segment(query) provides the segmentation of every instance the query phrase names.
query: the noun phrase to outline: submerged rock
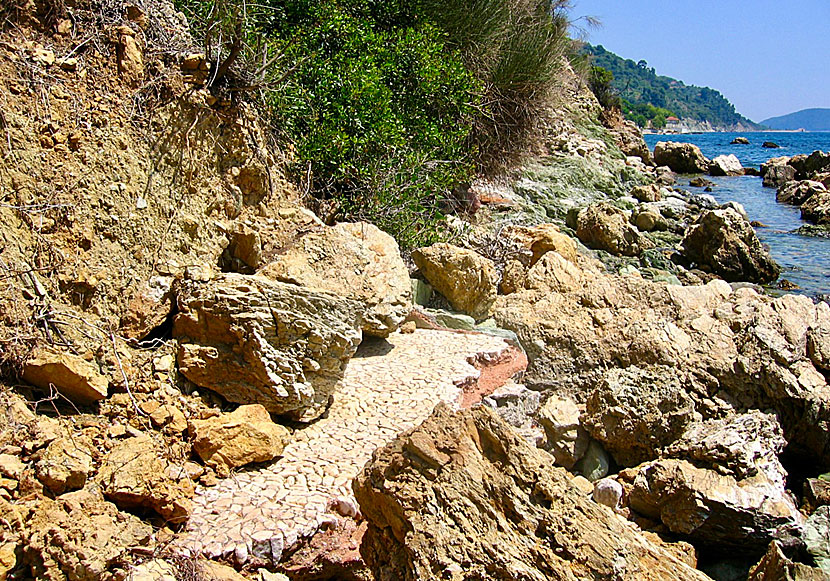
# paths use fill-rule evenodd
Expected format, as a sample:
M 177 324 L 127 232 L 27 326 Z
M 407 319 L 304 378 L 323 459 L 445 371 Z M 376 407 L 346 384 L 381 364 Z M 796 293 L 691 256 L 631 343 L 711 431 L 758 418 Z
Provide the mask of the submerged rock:
M 689 261 L 720 276 L 729 282 L 738 282 L 743 281 L 761 283 L 771 282 L 778 278 L 781 269 L 762 245 L 752 227 L 740 214 L 730 209 L 708 211 L 703 213 L 694 226 L 689 230 L 681 243 L 683 254 Z
M 663 542 L 640 533 L 605 508 L 593 503 L 571 483 L 565 470 L 553 466 L 549 456 L 529 445 L 485 406 L 456 414 L 441 404 L 425 422 L 378 451 L 354 483 L 355 494 L 369 525 L 360 551 L 376 578 L 406 581 L 441 579 L 482 579 L 499 580 L 532 579 L 613 578 L 623 580 L 703 580 L 707 577 L 676 557 Z

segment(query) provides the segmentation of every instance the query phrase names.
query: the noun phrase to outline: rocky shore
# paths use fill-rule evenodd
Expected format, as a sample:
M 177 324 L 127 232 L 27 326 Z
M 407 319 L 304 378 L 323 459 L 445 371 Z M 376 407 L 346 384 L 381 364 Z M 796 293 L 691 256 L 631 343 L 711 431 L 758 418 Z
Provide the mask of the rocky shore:
M 746 172 L 733 156 L 707 160 L 693 145 L 661 143 L 651 152 L 634 126 L 605 111 L 572 71 L 565 73 L 563 95 L 541 124 L 531 160 L 502 178 L 470 184 L 466 214 L 447 217 L 445 242 L 403 253 L 393 238 L 368 222 L 325 226 L 282 172 L 289 153 L 276 148 L 255 108 L 206 91 L 206 58 L 194 48 L 184 17 L 165 1 L 143 4 L 93 3 L 58 21 L 32 2 L 8 14 L 14 25 L 0 30 L 0 100 L 5 140 L 0 179 L 0 580 L 405 580 L 452 579 L 797 580 L 830 578 L 830 386 L 830 305 L 797 295 L 769 296 L 762 289 L 780 274 L 740 205 L 673 188 L 679 173 L 738 175 Z M 760 171 L 782 202 L 797 204 L 819 225 L 825 222 L 828 155 L 774 159 Z

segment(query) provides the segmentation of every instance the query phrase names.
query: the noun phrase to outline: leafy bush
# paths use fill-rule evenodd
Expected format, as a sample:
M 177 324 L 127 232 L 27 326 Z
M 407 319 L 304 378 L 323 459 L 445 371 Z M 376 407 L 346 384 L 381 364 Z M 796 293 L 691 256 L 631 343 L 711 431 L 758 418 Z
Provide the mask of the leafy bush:
M 612 85 L 614 78 L 613 74 L 608 70 L 598 66 L 592 66 L 590 71 L 589 80 L 589 86 L 599 102 L 604 109 L 619 109 L 621 106 L 621 99 Z

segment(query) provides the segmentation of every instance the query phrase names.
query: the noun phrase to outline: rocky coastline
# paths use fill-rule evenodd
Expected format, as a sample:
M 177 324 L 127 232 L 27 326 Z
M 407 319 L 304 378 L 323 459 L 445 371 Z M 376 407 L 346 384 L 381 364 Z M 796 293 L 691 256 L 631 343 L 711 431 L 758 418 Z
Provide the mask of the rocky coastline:
M 150 5 L 95 3 L 56 23 L 32 2 L 13 14 L 15 25 L 0 31 L 0 118 L 8 147 L 0 174 L 0 581 L 323 580 L 539 580 L 552 579 L 701 580 L 830 579 L 830 304 L 799 295 L 770 296 L 763 290 L 781 275 L 740 205 L 673 188 L 680 174 L 735 175 L 748 172 L 733 155 L 708 160 L 691 144 L 659 143 L 652 153 L 635 126 L 599 104 L 572 69 L 563 74 L 563 95 L 539 124 L 539 136 L 524 166 L 466 187 L 467 206 L 446 220 L 447 241 L 403 253 L 392 237 L 369 223 L 323 224 L 283 172 L 284 160 L 255 107 L 220 101 L 205 88 L 206 57 L 195 49 L 184 18 L 167 1 Z M 830 155 L 818 152 L 765 163 L 759 177 L 818 226 L 828 224 Z M 85 33 L 105 50 L 83 50 Z

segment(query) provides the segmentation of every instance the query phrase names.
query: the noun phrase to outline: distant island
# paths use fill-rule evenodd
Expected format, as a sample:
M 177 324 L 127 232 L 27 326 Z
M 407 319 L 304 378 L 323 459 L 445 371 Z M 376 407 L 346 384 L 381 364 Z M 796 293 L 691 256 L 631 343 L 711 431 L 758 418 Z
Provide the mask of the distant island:
M 807 131 L 830 131 L 830 109 L 826 108 L 810 108 L 786 115 L 767 119 L 762 122 L 763 125 L 775 130 L 794 130 L 803 129 Z
M 620 96 L 622 108 L 626 118 L 633 121 L 642 128 L 679 133 L 697 131 L 754 131 L 762 129 L 761 125 L 755 123 L 738 113 L 733 105 L 719 91 L 706 87 L 697 87 L 669 77 L 657 75 L 655 69 L 650 67 L 645 60 L 635 61 L 623 58 L 607 50 L 601 45 L 596 46 L 585 44 L 583 50 L 590 60 L 592 66 L 602 67 L 613 74 L 612 84 Z

